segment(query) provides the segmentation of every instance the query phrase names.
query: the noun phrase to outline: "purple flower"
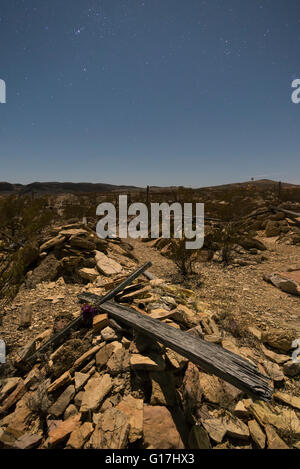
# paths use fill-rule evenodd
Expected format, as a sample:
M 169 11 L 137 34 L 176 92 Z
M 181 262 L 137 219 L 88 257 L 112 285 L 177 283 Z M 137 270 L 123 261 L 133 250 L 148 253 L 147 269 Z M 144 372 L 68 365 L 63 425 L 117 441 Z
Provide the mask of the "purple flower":
M 84 321 L 88 323 L 92 322 L 93 318 L 97 313 L 95 309 L 91 305 L 87 304 L 85 304 L 84 306 L 83 304 L 81 311 Z

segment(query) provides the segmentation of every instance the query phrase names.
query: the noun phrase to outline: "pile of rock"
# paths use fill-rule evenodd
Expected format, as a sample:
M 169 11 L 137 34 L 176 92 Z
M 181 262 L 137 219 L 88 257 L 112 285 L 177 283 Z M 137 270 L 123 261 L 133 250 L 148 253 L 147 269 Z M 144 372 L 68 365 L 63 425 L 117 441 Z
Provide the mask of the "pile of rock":
M 259 213 L 255 216 L 249 218 L 245 225 L 247 229 L 256 232 L 261 232 L 261 235 L 267 237 L 278 237 L 278 241 L 287 244 L 296 245 L 300 246 L 300 219 L 290 217 L 282 212 L 275 212 L 270 211 L 266 213 Z M 285 207 L 282 208 L 294 210 L 300 213 L 300 207 Z
M 198 300 L 192 291 L 157 279 L 145 282 L 139 279 L 117 297 L 118 301 L 154 318 L 215 343 L 256 363 L 260 370 L 271 378 L 275 390 L 273 403 L 252 400 L 237 388 L 204 371 L 174 351 L 123 327 L 102 313 L 94 317 L 92 327 L 79 329 L 27 371 L 4 379 L 0 383 L 0 448 L 95 448 L 99 449 L 138 448 L 158 449 L 189 448 L 299 448 L 300 430 L 300 409 L 299 386 L 300 364 L 294 364 L 288 354 L 295 336 L 272 330 L 262 335 L 257 329 L 251 328 L 249 334 L 256 342 L 257 348 L 250 348 L 240 344 L 229 334 L 221 329 L 221 319 L 212 313 L 208 304 Z M 38 337 L 35 345 L 42 344 L 46 337 Z M 66 234 L 59 233 L 67 238 L 62 243 L 72 246 Z
M 27 273 L 27 286 L 34 286 L 43 281 L 52 281 L 61 276 L 68 282 L 84 283 L 101 281 L 102 276 L 110 277 L 118 274 L 125 275 L 136 263 L 134 258 L 130 251 L 130 246 L 119 239 L 108 242 L 99 238 L 91 227 L 79 223 L 75 224 L 52 228 L 51 233 L 51 237 L 44 240 L 39 247 L 39 258 L 37 267 L 33 270 Z
M 205 236 L 204 245 L 201 250 L 197 250 L 191 254 L 191 260 L 194 272 L 197 272 L 197 263 L 212 261 L 218 263 L 227 262 L 229 261 L 231 266 L 246 266 L 260 264 L 266 259 L 264 252 L 267 249 L 264 243 L 253 237 L 249 237 L 246 233 L 244 236 L 240 236 L 238 241 L 231 244 L 229 248 L 224 248 L 224 243 L 216 241 L 219 236 L 219 229 L 211 225 L 205 228 Z M 174 244 L 176 240 L 171 240 L 164 238 L 158 238 L 158 239 L 147 241 L 148 246 L 154 247 L 156 249 L 163 255 L 171 259 L 176 259 L 176 252 L 174 252 Z

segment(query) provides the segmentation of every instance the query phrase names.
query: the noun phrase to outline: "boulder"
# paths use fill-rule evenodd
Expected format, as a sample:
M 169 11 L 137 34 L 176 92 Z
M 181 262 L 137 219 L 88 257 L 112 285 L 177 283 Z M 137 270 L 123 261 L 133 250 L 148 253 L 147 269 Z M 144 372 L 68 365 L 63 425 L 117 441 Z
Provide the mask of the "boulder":
M 295 334 L 289 330 L 277 329 L 270 329 L 266 332 L 263 332 L 262 337 L 262 341 L 272 347 L 280 351 L 287 352 L 291 350 L 293 342 L 295 338 Z
M 289 362 L 284 363 L 283 368 L 284 374 L 289 377 L 294 377 L 299 375 L 300 373 L 300 360 L 298 363 L 291 360 L 287 361 Z
M 56 279 L 59 273 L 60 265 L 54 254 L 50 254 L 42 260 L 39 266 L 34 269 L 31 276 L 30 275 L 29 283 L 33 286 L 42 282 L 50 282 Z
M 270 220 L 270 221 L 267 222 L 265 229 L 265 236 L 267 237 L 271 237 L 278 236 L 280 233 L 281 232 L 279 224 L 275 221 Z
M 154 406 L 144 405 L 144 418 L 143 422 L 144 444 L 146 449 L 183 449 L 184 445 L 182 439 L 172 418 L 171 414 L 167 408 L 162 406 Z

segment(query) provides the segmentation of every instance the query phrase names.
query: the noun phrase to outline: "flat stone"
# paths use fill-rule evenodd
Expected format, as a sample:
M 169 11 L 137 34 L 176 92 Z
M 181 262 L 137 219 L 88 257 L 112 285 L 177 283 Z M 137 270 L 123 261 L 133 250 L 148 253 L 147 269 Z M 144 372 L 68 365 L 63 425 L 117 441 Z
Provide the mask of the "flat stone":
M 268 449 L 274 450 L 277 449 L 289 449 L 288 445 L 279 437 L 275 430 L 271 425 L 267 424 L 265 427 L 265 429 L 267 437 L 267 443 Z
M 20 383 L 21 379 L 22 378 L 16 377 L 12 377 L 14 378 L 8 378 L 4 379 L 2 386 L 0 389 L 0 402 L 10 394 L 17 386 Z
M 99 416 L 99 421 L 90 439 L 84 448 L 91 449 L 109 449 L 118 450 L 126 448 L 127 444 L 130 427 L 128 420 L 124 413 L 115 408 L 107 410 Z
M 17 440 L 14 446 L 17 449 L 22 449 L 22 450 L 35 448 L 40 445 L 41 441 L 42 443 L 43 438 L 41 434 L 25 434 Z
M 226 416 L 223 419 L 223 423 L 226 429 L 226 434 L 231 437 L 237 439 L 248 440 L 250 436 L 250 434 L 248 426 L 241 421 L 241 420 L 236 417 L 232 417 Z
M 250 420 L 249 422 L 248 420 L 248 425 L 251 437 L 258 447 L 258 448 L 263 449 L 265 448 L 266 441 L 266 437 L 264 433 L 259 425 L 256 421 L 257 420 Z
M 220 418 L 212 418 L 210 419 L 202 420 L 202 423 L 204 427 L 213 441 L 217 443 L 221 443 L 227 431 L 222 419 Z
M 268 404 L 262 401 L 251 402 L 250 411 L 262 426 L 269 425 L 273 426 L 282 433 L 292 433 L 295 438 L 300 438 L 300 422 L 295 412 L 291 409 L 274 409 Z
M 43 252 L 51 249 L 58 245 L 63 244 L 66 239 L 66 237 L 65 236 L 60 234 L 61 235 L 55 236 L 57 237 L 52 238 L 46 242 L 41 245 L 39 249 L 40 249 L 40 252 Z
M 97 345 L 95 346 L 86 352 L 80 357 L 76 360 L 74 364 L 74 368 L 78 368 L 84 363 L 88 361 L 99 351 L 101 347 L 100 345 Z
M 107 363 L 107 369 L 110 374 L 114 376 L 118 375 L 130 370 L 129 353 L 129 351 L 122 347 L 121 347 L 113 353 Z
M 96 333 L 107 327 L 109 323 L 107 314 L 99 314 L 93 318 L 93 329 L 94 333 Z
M 249 325 L 248 330 L 253 336 L 259 340 L 261 340 L 262 335 L 261 331 L 257 328 L 252 326 L 250 326 Z
M 101 330 L 101 335 L 103 339 L 104 340 L 108 342 L 111 341 L 115 341 L 118 337 L 118 336 L 113 328 L 109 327 L 105 327 L 105 328 Z
M 99 369 L 106 365 L 112 354 L 117 350 L 121 348 L 122 348 L 122 344 L 116 341 L 114 341 L 110 343 L 105 345 L 97 352 L 96 357 L 96 364 Z
M 70 404 L 67 408 L 64 413 L 63 420 L 66 420 L 71 417 L 78 414 L 78 410 L 77 408 L 74 404 Z
M 234 415 L 238 416 L 236 417 L 247 418 L 249 415 L 249 411 L 245 405 L 246 404 L 242 401 L 239 401 L 236 405 L 234 409 Z
M 99 251 L 95 251 L 95 258 L 97 267 L 100 273 L 105 274 L 103 275 L 109 276 L 121 273 L 123 270 L 122 266 L 119 263 L 105 255 L 105 254 Z
M 81 413 L 90 411 L 94 411 L 98 408 L 105 397 L 111 390 L 113 386 L 113 383 L 110 376 L 106 374 L 101 377 L 102 378 L 94 377 L 90 379 L 85 387 L 84 393 L 82 399 L 80 411 Z
M 15 447 L 16 439 L 15 437 L 8 432 L 4 428 L 0 427 L 0 449 L 11 449 Z
M 39 416 L 35 416 L 29 407 L 28 403 L 30 398 L 34 394 L 28 393 L 21 399 L 17 403 L 14 412 L 8 414 L 5 418 L 1 420 L 1 425 L 6 425 L 6 431 L 12 435 L 17 439 L 21 437 L 27 433 L 40 433 L 39 429 L 40 427 L 40 420 Z
M 85 229 L 79 228 L 78 229 L 74 228 L 69 228 L 71 229 L 64 229 L 59 232 L 59 235 L 64 236 L 70 237 L 73 236 L 73 237 L 78 236 L 87 235 L 88 233 Z
M 161 320 L 169 318 L 174 316 L 174 311 L 169 311 L 162 308 L 157 308 L 150 311 L 152 312 L 148 315 L 152 318 Z
M 90 375 L 86 373 L 79 372 L 75 372 L 74 378 L 75 380 L 75 388 L 76 392 L 79 392 L 85 385 L 89 379 L 90 377 Z
M 73 385 L 69 385 L 63 392 L 55 402 L 50 408 L 49 411 L 50 414 L 56 416 L 54 417 L 59 417 L 63 414 L 70 402 L 73 398 L 75 394 L 75 388 Z
M 81 426 L 75 429 L 71 434 L 69 439 L 67 443 L 67 447 L 74 449 L 81 449 L 89 438 L 93 432 L 94 428 L 93 424 L 89 422 L 84 422 Z
M 78 273 L 82 278 L 91 282 L 93 282 L 98 278 L 99 274 L 96 269 L 92 268 L 82 268 L 78 270 Z
M 68 419 L 57 424 L 54 428 L 49 431 L 48 438 L 47 442 L 49 447 L 54 447 L 64 442 L 71 433 L 80 427 L 80 413 Z
M 124 397 L 120 403 L 115 407 L 121 411 L 127 416 L 128 422 L 130 426 L 129 435 L 129 439 L 130 443 L 133 443 L 141 438 L 143 434 L 143 412 L 144 408 L 143 403 L 143 399 L 136 399 L 130 395 Z
M 268 361 L 263 361 L 263 366 L 265 369 L 269 377 L 277 384 L 279 384 L 283 382 L 284 380 L 284 375 L 281 369 L 278 364 Z
M 184 324 L 191 328 L 198 325 L 199 323 L 199 319 L 194 311 L 184 305 L 178 305 L 174 313 L 173 317 L 175 320 Z
M 69 371 L 67 371 L 57 379 L 51 384 L 49 385 L 47 391 L 49 392 L 47 393 L 52 393 L 58 390 L 59 388 L 68 384 L 73 380 Z
M 278 364 L 282 365 L 283 364 L 290 360 L 290 356 L 289 356 L 282 354 L 278 354 L 268 349 L 262 344 L 261 345 L 262 350 L 266 357 L 275 362 Z
M 200 373 L 198 367 L 191 362 L 189 362 L 184 376 L 183 383 L 183 402 L 185 410 L 187 414 L 193 414 L 201 405 L 202 397 L 203 395 L 202 388 L 200 385 Z
M 185 357 L 184 357 L 178 353 L 171 349 L 166 348 L 166 356 L 172 366 L 176 369 L 180 369 L 184 368 L 184 367 L 188 361 L 189 360 Z
M 209 375 L 201 372 L 200 375 L 200 385 L 202 389 L 205 399 L 210 402 L 216 404 L 218 404 L 222 402 L 224 398 L 224 390 L 222 385 L 220 381 L 217 377 L 213 375 Z
M 293 407 L 298 410 L 300 410 L 300 397 L 293 396 L 287 393 L 285 393 L 277 391 L 273 395 L 274 398 L 280 401 Z
M 132 369 L 132 370 L 136 370 L 159 371 L 163 371 L 165 368 L 165 363 L 161 356 L 155 354 L 151 354 L 151 359 L 149 356 L 145 356 L 138 354 L 132 354 L 130 358 L 130 365 Z
M 16 387 L 5 399 L 2 403 L 2 405 L 0 408 L 0 415 L 5 413 L 18 401 L 23 397 L 26 392 L 26 387 L 23 381 L 24 380 L 20 380 Z

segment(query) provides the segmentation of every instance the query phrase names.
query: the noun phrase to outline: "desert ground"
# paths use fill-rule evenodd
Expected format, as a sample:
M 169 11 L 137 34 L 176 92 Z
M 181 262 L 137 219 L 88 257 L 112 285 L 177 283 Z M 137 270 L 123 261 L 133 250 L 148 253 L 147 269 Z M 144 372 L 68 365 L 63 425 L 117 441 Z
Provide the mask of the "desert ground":
M 26 265 L 24 258 L 27 253 L 24 246 L 9 250 L 3 234 L 1 260 L 2 278 L 11 279 L 2 283 L 0 338 L 5 341 L 7 352 L 6 363 L 0 365 L 0 448 L 33 448 L 114 449 L 119 448 L 174 449 L 178 448 L 209 449 L 300 449 L 300 364 L 292 361 L 293 341 L 300 339 L 300 288 L 296 280 L 300 267 L 298 218 L 281 212 L 280 208 L 300 213 L 299 202 L 272 201 L 262 203 L 232 229 L 226 231 L 227 223 L 211 222 L 206 225 L 206 241 L 201 251 L 185 258 L 176 240 L 122 239 L 101 240 L 95 234 L 95 219 L 87 217 L 87 223 L 72 216 L 55 218 L 41 229 L 30 252 L 30 262 Z M 265 382 L 268 396 L 264 401 L 263 394 L 247 392 L 240 384 L 232 385 L 232 378 L 222 379 L 209 369 L 162 343 L 113 318 L 92 303 L 80 302 L 78 295 L 84 293 L 97 294 L 100 298 L 118 285 L 138 267 L 150 260 L 153 266 L 116 296 L 114 305 L 153 319 L 159 331 L 161 323 L 181 333 L 183 349 L 190 336 L 209 345 L 212 357 L 217 350 L 230 352 L 255 374 L 253 378 Z M 59 340 L 44 348 L 45 344 L 73 320 L 82 317 L 84 310 L 87 316 Z M 25 269 L 16 276 L 16 267 L 22 261 Z M 279 210 L 271 210 L 275 203 Z

